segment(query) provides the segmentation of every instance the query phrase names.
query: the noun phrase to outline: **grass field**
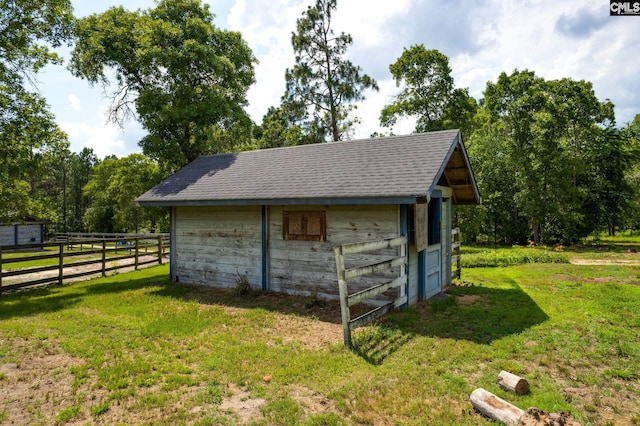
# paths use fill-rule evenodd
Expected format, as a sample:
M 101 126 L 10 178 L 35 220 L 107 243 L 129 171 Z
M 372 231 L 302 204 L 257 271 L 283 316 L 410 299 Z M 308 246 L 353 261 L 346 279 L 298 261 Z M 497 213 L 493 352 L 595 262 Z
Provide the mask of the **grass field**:
M 532 406 L 555 412 L 568 410 L 585 425 L 640 425 L 640 267 L 628 265 L 576 265 L 541 259 L 511 266 L 463 268 L 463 280 L 449 290 L 446 296 L 388 316 L 381 323 L 361 329 L 354 335 L 355 351 L 343 350 L 338 305 L 331 302 L 261 293 L 239 297 L 228 291 L 168 284 L 166 266 L 61 287 L 0 296 L 0 423 L 35 424 L 95 423 L 110 424 L 393 425 L 475 425 L 492 424 L 472 410 L 467 396 L 480 386 L 525 409 Z M 596 259 L 631 258 L 625 249 L 606 249 L 623 243 L 599 241 L 598 246 L 568 252 L 570 258 Z M 532 393 L 519 397 L 502 391 L 495 383 L 497 374 L 504 369 L 528 378 Z

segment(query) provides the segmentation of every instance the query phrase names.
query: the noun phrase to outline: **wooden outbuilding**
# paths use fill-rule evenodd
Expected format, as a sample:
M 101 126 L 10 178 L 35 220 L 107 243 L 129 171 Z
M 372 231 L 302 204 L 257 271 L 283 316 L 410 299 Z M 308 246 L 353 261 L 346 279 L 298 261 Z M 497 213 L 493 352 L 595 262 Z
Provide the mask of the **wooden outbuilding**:
M 34 244 L 40 244 L 44 242 L 45 226 L 50 222 L 39 221 L 34 218 L 29 217 L 20 222 L 9 224 L 0 224 L 0 246 L 16 246 Z
M 445 131 L 251 151 L 200 157 L 136 199 L 140 206 L 168 206 L 171 210 L 171 277 L 174 282 L 230 287 L 241 277 L 257 288 L 273 291 L 331 298 L 338 296 L 334 247 L 338 245 L 408 236 L 407 284 L 404 290 L 409 305 L 437 294 L 451 281 L 451 204 L 479 204 L 480 196 L 459 130 Z

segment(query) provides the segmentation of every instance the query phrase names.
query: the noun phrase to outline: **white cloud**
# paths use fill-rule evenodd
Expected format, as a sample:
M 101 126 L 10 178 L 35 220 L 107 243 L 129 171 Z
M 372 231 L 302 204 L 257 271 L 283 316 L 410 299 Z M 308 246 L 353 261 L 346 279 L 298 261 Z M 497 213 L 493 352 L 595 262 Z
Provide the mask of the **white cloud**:
M 80 110 L 81 108 L 81 102 L 77 95 L 73 94 L 70 94 L 68 97 L 69 102 L 72 110 Z
M 610 98 L 615 104 L 619 124 L 631 120 L 640 110 L 640 64 L 636 57 L 640 47 L 640 26 L 634 17 L 610 17 L 607 5 L 599 0 L 586 0 L 578 4 L 553 0 L 506 2 L 500 0 L 444 2 L 440 0 L 396 0 L 392 1 L 340 0 L 334 16 L 334 31 L 352 34 L 354 42 L 347 52 L 348 57 L 366 73 L 377 79 L 380 93 L 366 93 L 367 100 L 359 104 L 355 113 L 362 120 L 353 137 L 366 137 L 380 129 L 378 122 L 380 111 L 398 93 L 388 69 L 406 47 L 420 43 L 429 49 L 437 48 L 448 56 L 457 87 L 469 87 L 471 95 L 480 99 L 488 81 L 495 81 L 500 73 L 527 68 L 548 79 L 569 77 L 591 81 L 599 99 Z M 296 21 L 314 0 L 270 0 L 267 5 L 261 0 L 207 0 L 216 16 L 227 18 L 218 25 L 241 33 L 260 62 L 256 67 L 256 82 L 248 92 L 248 113 L 258 124 L 269 107 L 278 105 L 285 88 L 284 71 L 294 65 L 291 37 Z M 123 133 L 117 126 L 105 126 L 104 114 L 97 118 L 85 114 L 103 105 L 101 88 L 84 89 L 75 83 L 73 95 L 54 94 L 61 101 L 54 112 L 61 120 L 61 127 L 71 135 L 72 149 L 77 151 L 86 145 L 93 147 L 100 156 L 108 154 L 126 155 L 139 149 L 136 144 L 144 132 L 138 123 L 128 123 Z M 413 127 L 413 120 L 403 120 L 394 127 L 395 134 L 408 133 Z M 99 13 L 117 1 L 107 0 L 92 10 Z M 136 0 L 136 7 L 153 8 L 153 1 Z
M 84 123 L 63 122 L 59 124 L 62 130 L 67 133 L 71 142 L 71 151 L 78 152 L 84 147 L 92 148 L 94 152 L 99 158 L 103 158 L 108 155 L 114 154 L 120 157 L 127 155 L 128 153 L 126 149 L 125 142 L 118 127 L 113 125 L 101 126 L 94 126 Z

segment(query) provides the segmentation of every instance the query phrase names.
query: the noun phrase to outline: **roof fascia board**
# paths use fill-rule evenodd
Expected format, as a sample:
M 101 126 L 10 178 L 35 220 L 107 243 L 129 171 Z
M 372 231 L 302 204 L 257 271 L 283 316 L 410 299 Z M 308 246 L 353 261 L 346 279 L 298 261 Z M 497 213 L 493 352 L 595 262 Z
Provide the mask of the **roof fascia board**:
M 238 206 L 281 205 L 353 205 L 376 204 L 415 204 L 417 199 L 425 196 L 416 196 L 385 197 L 377 198 L 324 198 L 302 199 L 260 199 L 238 200 L 207 200 L 151 201 L 136 201 L 137 206 L 150 207 L 164 207 L 173 206 L 177 207 L 192 206 Z
M 465 146 L 462 142 L 460 130 L 458 131 L 435 177 L 429 189 L 429 194 L 432 194 L 435 190 L 445 170 L 447 165 L 457 146 L 460 145 L 466 167 L 469 169 L 473 188 L 478 204 L 481 204 L 481 199 L 478 188 Z

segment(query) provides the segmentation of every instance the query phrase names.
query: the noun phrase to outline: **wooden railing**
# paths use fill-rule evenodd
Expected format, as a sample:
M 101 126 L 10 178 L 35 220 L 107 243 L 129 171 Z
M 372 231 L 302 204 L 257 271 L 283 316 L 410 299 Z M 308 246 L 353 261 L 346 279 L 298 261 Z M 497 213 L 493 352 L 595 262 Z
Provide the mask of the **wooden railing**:
M 452 276 L 458 279 L 462 278 L 461 277 L 461 256 L 460 252 L 461 244 L 461 239 L 460 228 L 454 228 L 451 233 L 452 237 L 452 249 L 451 264 L 453 265 Z
M 39 244 L 0 247 L 0 292 L 48 284 L 62 285 L 64 282 L 86 276 L 99 274 L 105 276 L 110 272 L 126 267 L 137 269 L 141 266 L 153 263 L 162 264 L 169 251 L 169 234 L 137 234 L 126 236 L 119 234 L 119 238 L 93 238 L 57 237 L 55 241 Z M 41 265 L 22 267 L 18 263 L 36 261 Z M 7 253 L 24 253 L 24 255 L 7 257 Z
M 398 237 L 398 238 L 369 242 L 351 244 L 338 246 L 334 248 L 337 269 L 344 342 L 345 346 L 352 347 L 351 333 L 353 329 L 363 326 L 380 317 L 394 308 L 401 306 L 407 302 L 407 296 L 404 291 L 400 291 L 401 296 L 394 300 L 376 308 L 352 320 L 351 316 L 350 307 L 354 305 L 373 298 L 391 289 L 399 287 L 403 289 L 407 282 L 406 270 L 407 258 L 407 237 Z M 400 247 L 400 255 L 392 259 L 377 263 L 351 268 L 345 268 L 345 255 L 385 249 L 392 247 Z M 391 281 L 373 286 L 350 295 L 347 284 L 349 280 L 360 277 L 386 271 L 400 266 L 399 276 Z

